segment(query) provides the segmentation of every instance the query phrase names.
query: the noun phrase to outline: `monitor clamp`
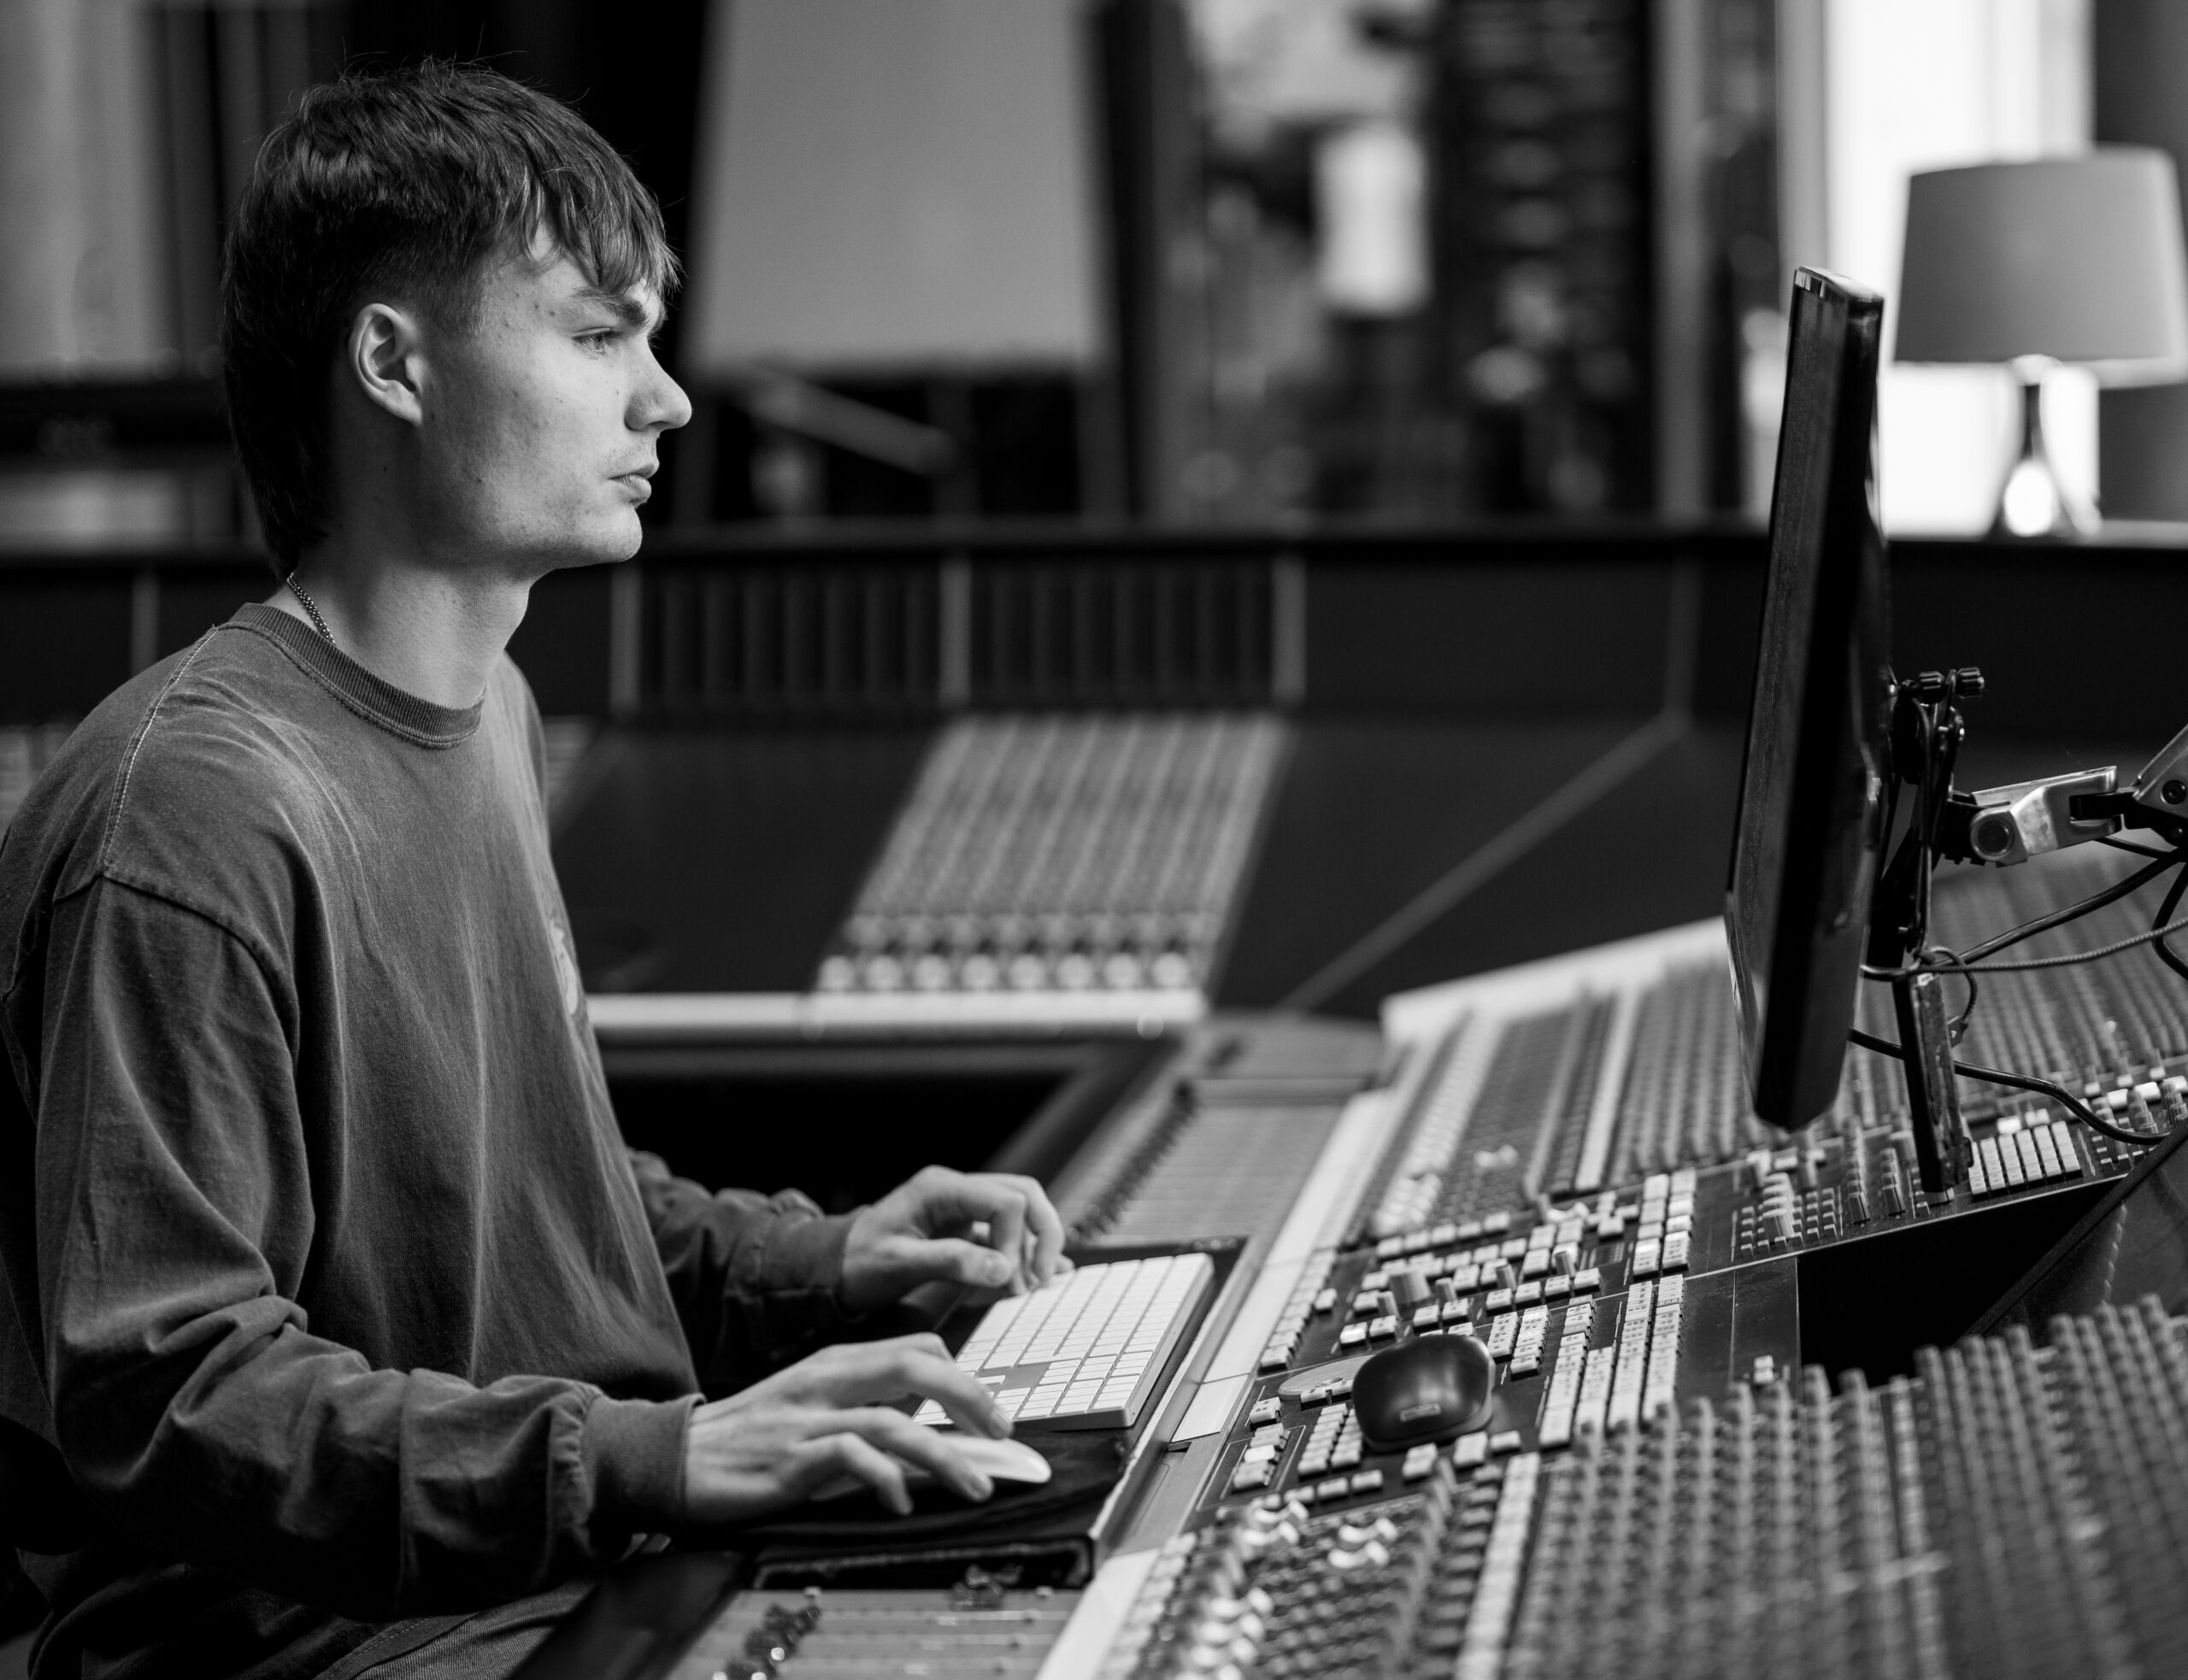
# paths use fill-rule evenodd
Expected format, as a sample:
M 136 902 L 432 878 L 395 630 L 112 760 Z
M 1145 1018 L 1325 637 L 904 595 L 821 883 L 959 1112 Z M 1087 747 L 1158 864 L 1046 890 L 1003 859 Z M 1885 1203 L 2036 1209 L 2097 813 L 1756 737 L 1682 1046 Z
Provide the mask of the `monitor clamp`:
M 1881 808 L 1889 831 L 1900 785 L 1911 787 L 1914 796 L 1908 823 L 1879 878 L 1872 903 L 1867 960 L 1873 968 L 1891 972 L 1903 1073 L 1921 1184 L 1926 1192 L 1939 1193 L 1967 1178 L 1974 1145 L 1959 1105 L 1953 1066 L 1953 1034 L 1944 1002 L 1944 977 L 1914 965 L 1926 944 L 1932 869 L 1956 830 L 1947 820 L 1958 809 L 1950 782 L 1967 728 L 1958 702 L 1981 695 L 1985 682 L 1979 669 L 1966 667 L 1948 672 L 1926 672 L 1891 684 L 1890 781 L 1895 795 Z
M 1959 703 L 1984 691 L 1980 671 L 1965 667 L 1891 682 L 1889 797 L 1879 805 L 1881 849 L 1898 836 L 1872 900 L 1866 959 L 1872 978 L 1891 979 L 1898 1032 L 1897 1047 L 1856 1031 L 1851 1041 L 1893 1055 L 1902 1062 L 1922 1188 L 1938 1194 L 1967 1179 L 1973 1144 L 1957 1100 L 1956 1077 L 1976 1078 L 2050 1095 L 2094 1130 L 2142 1147 L 2157 1140 L 2119 1131 L 2050 1080 L 1958 1064 L 1953 1055 L 1956 1030 L 1944 1003 L 1944 981 L 1965 967 L 1957 954 L 1932 949 L 1928 937 L 1932 873 L 1940 861 L 2003 866 L 2134 829 L 2148 830 L 2188 852 L 2188 729 L 2181 730 L 2124 790 L 2114 766 L 1969 792 L 1955 791 L 1951 779 L 1967 731 Z M 1970 952 L 1970 960 L 2048 925 L 2034 924 Z M 1898 794 L 1910 787 L 1914 796 L 1904 827 L 1897 822 Z M 2178 884 L 2160 919 L 2179 899 Z M 2160 955 L 2173 958 L 2160 940 Z

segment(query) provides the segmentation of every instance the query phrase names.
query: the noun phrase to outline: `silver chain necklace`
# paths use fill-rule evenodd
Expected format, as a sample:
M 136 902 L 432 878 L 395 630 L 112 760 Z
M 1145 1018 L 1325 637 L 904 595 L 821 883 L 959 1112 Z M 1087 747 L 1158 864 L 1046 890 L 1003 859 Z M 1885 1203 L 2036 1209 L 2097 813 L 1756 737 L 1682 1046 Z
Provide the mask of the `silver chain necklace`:
M 312 623 L 330 645 L 336 645 L 332 631 L 311 597 L 291 573 L 285 579 L 285 584 L 303 607 Z

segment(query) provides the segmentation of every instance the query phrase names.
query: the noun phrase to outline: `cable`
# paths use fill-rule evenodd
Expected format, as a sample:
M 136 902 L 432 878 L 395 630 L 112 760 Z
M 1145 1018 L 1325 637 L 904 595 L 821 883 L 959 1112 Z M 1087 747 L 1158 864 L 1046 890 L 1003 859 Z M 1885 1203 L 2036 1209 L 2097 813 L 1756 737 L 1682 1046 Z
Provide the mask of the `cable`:
M 1967 996 L 1962 1011 L 1949 1025 L 1950 1041 L 1956 1046 L 1962 1042 L 1978 1003 L 1979 993 L 1979 984 L 1975 974 L 1967 969 L 1958 954 L 1941 947 L 1932 947 L 1932 950 L 1938 951 L 1961 966 L 1952 971 L 1964 982 L 1967 988 Z
M 1966 960 L 1973 963 L 2031 937 L 2071 921 L 2129 895 L 2172 867 L 2188 861 L 2188 853 L 2176 852 L 2138 871 L 2076 904 L 2043 915 L 1975 946 L 1966 954 Z
M 2188 871 L 2185 871 L 2174 881 L 2154 918 L 2152 925 L 2155 930 L 2168 920 L 2188 887 Z M 2167 966 L 2185 978 L 2188 978 L 2188 960 L 2185 960 L 2168 945 L 2165 933 L 2159 931 L 2153 941 L 2156 953 Z
M 1956 1076 L 2031 1091 L 2050 1097 L 2083 1125 L 2107 1137 L 2137 1148 L 2149 1148 L 2164 1141 L 2168 1133 L 2152 1136 L 2129 1131 L 2104 1120 L 2061 1085 L 2050 1080 L 1983 1067 L 1955 1060 L 1950 1065 Z M 1908 1060 L 1903 1047 L 1852 1028 L 1848 1034 L 1850 1043 L 1902 1061 Z
M 2109 848 L 2152 859 L 2165 859 L 2179 855 L 2162 852 L 2138 843 L 2121 840 L 2113 837 L 2097 837 L 2097 843 Z
M 1954 960 L 1944 963 L 1929 960 L 1929 951 L 1913 965 L 1897 969 L 1861 964 L 1862 977 L 1874 981 L 1890 981 L 1922 972 L 1962 974 L 2018 972 L 2073 966 L 2104 957 L 2143 943 L 2156 943 L 2162 960 L 2188 978 L 2188 965 L 2163 942 L 2173 933 L 2188 929 L 2188 921 L 2162 926 L 2188 886 L 2188 872 L 2176 879 L 2150 931 L 2097 949 L 2043 958 L 1992 962 L 1980 960 L 2035 934 L 2050 930 L 2123 898 L 2168 869 L 2188 862 L 2188 848 L 2171 854 L 2085 900 L 2031 921 L 1973 948 L 1964 955 L 1945 953 Z
M 1924 951 L 1915 965 L 1904 969 L 1879 968 L 1865 963 L 1859 966 L 1861 977 L 1872 981 L 1890 982 L 1926 972 L 1952 974 L 1965 982 L 1967 994 L 1962 1008 L 1949 1025 L 1951 1041 L 1959 1043 L 1976 1007 L 1980 987 L 1974 975 L 1979 972 L 1971 969 L 1959 954 L 1942 946 L 1932 946 Z M 1950 960 L 1942 963 L 1932 960 L 1940 955 Z
M 2162 943 L 2171 934 L 2188 930 L 2188 917 L 2179 921 L 2159 925 L 2101 947 L 2055 956 L 1976 963 L 1972 961 L 1924 964 L 1922 969 L 1940 973 L 1979 973 L 2021 972 L 2073 966 L 2096 960 L 2145 943 Z M 2183 884 L 2188 884 L 2188 876 L 2182 877 Z

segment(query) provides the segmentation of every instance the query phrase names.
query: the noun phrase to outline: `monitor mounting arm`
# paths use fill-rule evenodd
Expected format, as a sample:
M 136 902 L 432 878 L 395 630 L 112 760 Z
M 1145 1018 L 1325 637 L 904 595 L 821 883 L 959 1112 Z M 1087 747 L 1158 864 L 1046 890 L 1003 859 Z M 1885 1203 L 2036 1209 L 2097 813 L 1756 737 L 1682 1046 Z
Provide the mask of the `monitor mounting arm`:
M 1954 861 L 2002 866 L 2134 828 L 2151 830 L 2174 845 L 2188 843 L 2188 729 L 2184 729 L 2151 759 L 2128 789 L 2119 789 L 2117 767 L 2108 767 L 1968 793 L 1950 793 L 1940 826 L 1939 856 Z
M 1915 962 L 1926 939 L 1932 870 L 1943 861 L 2003 866 L 2133 829 L 2150 830 L 2176 847 L 2188 846 L 2188 727 L 2155 755 L 2128 788 L 2120 788 L 2116 766 L 1969 792 L 1954 791 L 1950 779 L 1966 731 L 1958 702 L 1983 692 L 1981 673 L 1967 667 L 1893 681 L 1891 696 L 1891 778 L 1914 790 L 1912 814 L 1877 884 L 1868 932 L 1867 962 L 1891 972 L 1901 1056 L 1924 1190 L 1938 1192 L 1966 1178 L 1973 1144 L 1957 1101 L 1951 1031 L 1944 1000 L 1944 976 Z

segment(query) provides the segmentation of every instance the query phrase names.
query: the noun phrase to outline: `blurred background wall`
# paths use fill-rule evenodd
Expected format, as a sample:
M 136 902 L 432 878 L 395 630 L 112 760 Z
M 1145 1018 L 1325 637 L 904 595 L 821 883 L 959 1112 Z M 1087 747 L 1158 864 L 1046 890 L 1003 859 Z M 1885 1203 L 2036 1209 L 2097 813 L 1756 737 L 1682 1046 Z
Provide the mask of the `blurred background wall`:
M 0 0 L 0 541 L 248 541 L 250 517 L 226 467 L 213 387 L 213 308 L 223 219 L 260 138 L 303 86 L 350 63 L 479 56 L 579 105 L 657 192 L 691 275 L 668 345 L 699 402 L 652 516 L 690 525 L 877 518 L 1126 517 L 1200 526 L 1311 519 L 1427 525 L 1491 514 L 1762 514 L 1768 497 L 1787 278 L 1804 261 L 1894 290 L 1907 173 L 1945 164 L 2074 151 L 2100 139 L 2188 144 L 2175 89 L 2188 57 L 2179 8 L 2148 0 L 671 0 L 639 9 L 591 0 Z M 1992 504 L 2014 413 L 2002 370 L 1891 368 L 1882 415 L 1887 519 L 1902 532 L 1979 531 Z M 2177 515 L 2188 505 L 2173 466 L 2188 408 L 2178 387 L 2106 397 L 2070 377 L 2051 396 L 2054 449 L 2114 514 Z

